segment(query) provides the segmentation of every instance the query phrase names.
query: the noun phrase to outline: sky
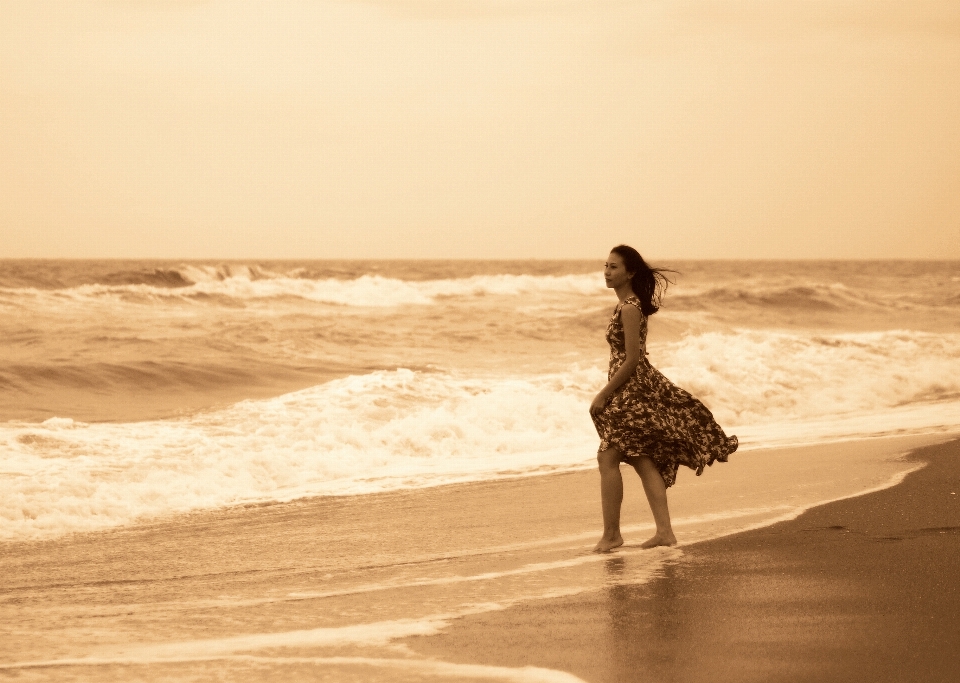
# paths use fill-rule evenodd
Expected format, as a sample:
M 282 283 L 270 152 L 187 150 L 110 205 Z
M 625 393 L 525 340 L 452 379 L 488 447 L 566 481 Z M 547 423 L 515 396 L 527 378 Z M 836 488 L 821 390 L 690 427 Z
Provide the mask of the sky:
M 960 4 L 953 0 L 650 0 L 433 0 L 274 2 L 0 0 L 0 258 L 603 258 L 614 243 L 627 242 L 654 258 L 960 258 Z

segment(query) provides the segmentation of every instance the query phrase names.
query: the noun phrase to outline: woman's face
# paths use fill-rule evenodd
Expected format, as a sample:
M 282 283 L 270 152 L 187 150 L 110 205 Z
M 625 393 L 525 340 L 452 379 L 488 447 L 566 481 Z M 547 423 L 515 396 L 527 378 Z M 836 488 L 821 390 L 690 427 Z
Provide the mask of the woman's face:
M 607 287 L 616 289 L 628 283 L 634 274 L 627 271 L 621 256 L 615 252 L 611 252 L 606 260 L 604 271 L 604 276 Z

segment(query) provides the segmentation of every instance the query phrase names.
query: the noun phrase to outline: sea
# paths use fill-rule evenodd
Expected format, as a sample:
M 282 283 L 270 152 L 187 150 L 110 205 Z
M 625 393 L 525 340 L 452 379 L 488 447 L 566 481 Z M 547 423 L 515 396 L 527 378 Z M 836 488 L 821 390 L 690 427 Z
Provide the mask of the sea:
M 0 608 L 7 630 L 0 668 L 34 680 L 208 680 L 295 680 L 294 671 L 312 680 L 580 680 L 565 672 L 453 663 L 418 657 L 397 639 L 440 632 L 465 615 L 606 585 L 588 548 L 599 534 L 595 492 L 581 505 L 575 485 L 594 469 L 598 439 L 586 408 L 606 380 L 608 352 L 603 335 L 617 297 L 604 286 L 601 259 L 564 261 L 246 261 L 0 260 L 0 545 Z M 678 483 L 679 529 L 688 524 L 688 542 L 799 514 L 804 506 L 892 484 L 911 468 L 900 461 L 873 466 L 867 451 L 847 456 L 835 445 L 887 437 L 928 438 L 960 431 L 960 261 L 690 261 L 653 259 L 673 280 L 650 326 L 647 349 L 654 367 L 702 400 L 741 446 L 730 462 Z M 682 548 L 642 552 L 626 544 L 635 566 L 615 580 L 643 582 L 682 553 Z M 459 524 L 458 536 L 444 538 L 435 511 Z M 650 528 L 640 498 L 631 529 Z M 510 519 L 525 495 L 543 502 Z M 831 456 L 804 469 L 811 447 Z M 773 468 L 785 489 L 763 485 Z M 292 534 L 302 553 L 276 543 Z

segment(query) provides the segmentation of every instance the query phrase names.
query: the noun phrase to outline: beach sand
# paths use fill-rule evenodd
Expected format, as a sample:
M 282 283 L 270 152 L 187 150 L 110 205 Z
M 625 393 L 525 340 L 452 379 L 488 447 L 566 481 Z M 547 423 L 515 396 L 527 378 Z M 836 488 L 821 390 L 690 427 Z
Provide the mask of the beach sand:
M 956 579 L 960 558 L 960 444 L 927 447 L 906 464 L 898 454 L 946 438 L 927 435 L 736 453 L 729 464 L 715 465 L 698 478 L 685 471 L 670 495 L 681 548 L 643 551 L 637 547 L 651 532 L 638 478 L 625 468 L 624 550 L 605 556 L 589 552 L 600 532 L 598 474 L 586 471 L 388 493 L 206 511 L 52 540 L 4 544 L 0 559 L 0 680 L 333 680 L 540 680 L 633 681 L 956 680 L 960 603 Z M 895 487 L 813 508 L 817 503 L 887 486 L 926 460 L 931 464 Z M 773 491 L 784 505 L 768 505 Z M 769 526 L 778 516 L 795 520 Z
M 417 652 L 449 661 L 478 662 L 514 667 L 529 665 L 571 672 L 587 681 L 738 681 L 838 681 L 960 681 L 960 440 L 915 451 L 911 459 L 927 464 L 893 488 L 812 508 L 794 520 L 686 547 L 681 558 L 668 562 L 659 577 L 642 585 L 615 585 L 608 589 L 464 618 L 441 634 L 407 641 Z M 615 576 L 624 562 L 613 552 L 605 570 Z

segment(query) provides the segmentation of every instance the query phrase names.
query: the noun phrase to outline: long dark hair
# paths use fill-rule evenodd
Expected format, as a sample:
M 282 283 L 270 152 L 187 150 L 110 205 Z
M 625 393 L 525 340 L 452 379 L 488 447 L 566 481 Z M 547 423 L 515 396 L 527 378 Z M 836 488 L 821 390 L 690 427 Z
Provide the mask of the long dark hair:
M 650 267 L 636 250 L 629 246 L 620 244 L 612 249 L 610 253 L 616 253 L 622 258 L 625 268 L 629 272 L 634 272 L 631 282 L 631 288 L 640 301 L 643 314 L 649 316 L 657 312 L 660 306 L 662 297 L 671 281 L 664 273 L 675 271 Z

